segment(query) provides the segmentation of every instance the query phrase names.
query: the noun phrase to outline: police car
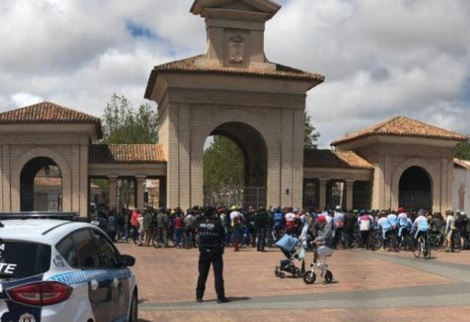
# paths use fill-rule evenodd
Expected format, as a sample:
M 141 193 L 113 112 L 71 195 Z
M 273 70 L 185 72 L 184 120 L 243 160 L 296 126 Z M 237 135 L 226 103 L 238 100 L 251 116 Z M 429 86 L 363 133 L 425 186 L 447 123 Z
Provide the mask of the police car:
M 135 260 L 132 256 L 121 255 L 108 237 L 102 230 L 91 224 L 74 220 L 74 214 L 58 213 L 20 213 L 16 214 L 0 214 L 0 322 L 62 322 L 67 321 L 88 322 L 126 321 L 138 322 L 138 290 L 135 277 L 128 267 L 134 265 Z

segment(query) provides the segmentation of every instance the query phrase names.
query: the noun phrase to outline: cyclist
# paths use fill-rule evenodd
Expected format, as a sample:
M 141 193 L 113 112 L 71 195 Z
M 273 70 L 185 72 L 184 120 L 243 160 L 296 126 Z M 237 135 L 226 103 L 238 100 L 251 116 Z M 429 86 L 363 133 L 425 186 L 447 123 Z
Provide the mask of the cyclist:
M 379 215 L 379 218 L 377 222 L 379 229 L 382 233 L 383 241 L 383 246 L 382 250 L 385 250 L 386 243 L 389 247 L 389 251 L 391 246 L 388 240 L 390 235 L 392 231 L 392 226 L 390 222 L 387 217 L 386 213 L 382 211 Z
M 338 242 L 342 243 L 342 238 L 345 219 L 345 215 L 341 211 L 341 210 L 340 206 L 336 206 L 333 217 L 334 221 L 335 232 L 333 240 L 333 247 L 337 247 L 338 243 Z
M 398 225 L 398 217 L 394 212 L 390 212 L 387 216 L 387 220 L 388 220 L 392 228 L 392 231 L 396 233 L 397 231 L 396 232 Z M 403 211 L 401 212 L 404 212 L 403 208 L 401 208 L 399 209 Z
M 411 230 L 411 234 L 413 235 L 414 233 L 414 240 L 415 244 L 417 243 L 420 236 L 424 236 L 425 242 L 427 239 L 427 235 L 429 227 L 428 219 L 425 215 L 424 210 L 420 209 L 417 214 L 418 215 L 416 219 L 414 221 Z
M 454 242 L 454 234 L 456 230 L 455 225 L 455 218 L 452 211 L 447 209 L 446 214 L 446 223 L 445 234 L 447 242 L 447 247 L 446 252 L 453 252 L 455 247 Z
M 459 238 L 458 242 L 459 242 L 460 247 L 458 248 L 463 249 L 465 248 L 465 238 L 467 233 L 466 231 L 468 219 L 466 214 L 464 211 L 460 211 L 458 212 L 457 213 L 457 217 L 455 221 L 456 230 L 457 230 Z
M 408 216 L 404 209 L 400 207 L 397 212 L 399 213 L 397 217 L 398 231 L 398 237 L 401 242 L 407 234 L 408 236 L 409 230 L 409 225 Z
M 363 249 L 367 248 L 369 244 L 370 232 L 373 225 L 373 220 L 371 216 L 367 214 L 365 210 L 361 210 L 358 220 L 358 223 L 361 236 L 362 245 L 361 245 Z

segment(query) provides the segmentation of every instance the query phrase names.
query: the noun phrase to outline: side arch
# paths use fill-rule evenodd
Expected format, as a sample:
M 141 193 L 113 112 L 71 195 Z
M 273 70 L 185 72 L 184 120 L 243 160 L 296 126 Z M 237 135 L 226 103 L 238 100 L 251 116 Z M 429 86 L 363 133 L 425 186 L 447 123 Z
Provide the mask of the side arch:
M 393 173 L 391 181 L 391 208 L 396 210 L 399 206 L 399 187 L 400 179 L 405 171 L 411 167 L 415 166 L 423 169 L 429 176 L 430 183 L 433 202 L 433 206 L 439 198 L 440 194 L 440 188 L 439 173 L 437 173 L 435 168 L 429 162 L 424 159 L 413 157 L 405 160 L 397 166 Z
M 52 159 L 60 168 L 62 175 L 62 191 L 63 195 L 62 202 L 62 209 L 65 211 L 71 211 L 72 182 L 71 177 L 72 179 L 70 168 L 66 160 L 60 153 L 53 149 L 41 147 L 43 148 L 34 148 L 22 153 L 20 157 L 16 160 L 15 164 L 12 168 L 12 184 L 11 188 L 12 194 L 12 211 L 20 211 L 20 192 L 21 172 L 25 165 L 31 160 L 38 157 L 46 157 Z

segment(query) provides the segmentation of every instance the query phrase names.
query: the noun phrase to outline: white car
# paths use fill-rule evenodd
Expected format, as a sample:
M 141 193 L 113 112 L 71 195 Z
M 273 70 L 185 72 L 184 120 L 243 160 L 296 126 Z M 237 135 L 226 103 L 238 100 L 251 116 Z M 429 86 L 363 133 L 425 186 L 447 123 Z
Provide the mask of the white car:
M 87 223 L 70 220 L 70 214 L 55 213 L 18 214 L 0 214 L 0 322 L 16 321 L 25 322 L 65 322 L 74 321 L 79 322 L 138 321 L 138 290 L 135 277 L 128 267 L 134 265 L 135 260 L 132 256 L 121 255 L 106 234 L 96 226 Z

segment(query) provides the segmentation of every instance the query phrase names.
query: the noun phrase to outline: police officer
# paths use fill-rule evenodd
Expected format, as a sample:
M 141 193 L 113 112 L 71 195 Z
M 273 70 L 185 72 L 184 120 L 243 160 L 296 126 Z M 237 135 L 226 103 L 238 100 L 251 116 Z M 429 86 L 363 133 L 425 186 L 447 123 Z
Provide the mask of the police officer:
M 199 259 L 199 274 L 196 291 L 196 302 L 202 302 L 206 282 L 211 264 L 212 263 L 214 272 L 215 284 L 215 288 L 217 295 L 217 303 L 225 303 L 229 301 L 225 296 L 223 274 L 223 258 L 225 233 L 220 220 L 214 216 L 215 211 L 213 207 L 209 206 L 204 209 L 204 216 L 198 224 L 199 246 L 199 250 L 200 254 Z

